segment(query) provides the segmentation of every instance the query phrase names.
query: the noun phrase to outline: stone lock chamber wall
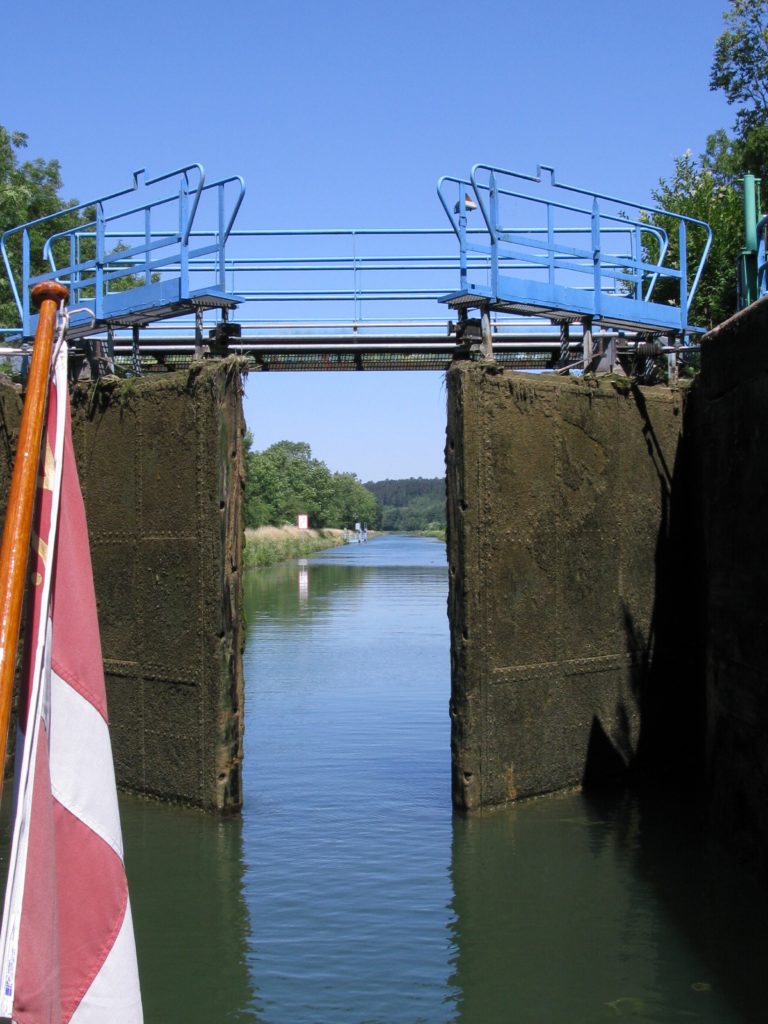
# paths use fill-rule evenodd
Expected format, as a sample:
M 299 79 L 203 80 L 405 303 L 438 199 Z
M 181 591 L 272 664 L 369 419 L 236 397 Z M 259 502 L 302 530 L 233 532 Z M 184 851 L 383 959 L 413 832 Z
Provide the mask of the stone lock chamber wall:
M 456 364 L 449 373 L 448 482 L 454 796 L 458 806 L 473 809 L 580 784 L 629 766 L 704 789 L 713 829 L 750 862 L 768 866 L 768 565 L 762 542 L 768 515 L 768 297 L 728 320 L 702 340 L 701 371 L 690 387 L 644 389 L 613 378 L 575 380 L 502 371 L 494 364 Z
M 242 712 L 243 699 L 241 602 L 243 438 L 240 369 L 236 360 L 196 364 L 188 371 L 77 386 L 72 397 L 73 437 L 88 520 L 106 677 L 111 734 L 118 784 L 125 789 L 217 810 L 236 810 L 241 804 Z
M 190 370 L 122 380 L 113 377 L 77 386 L 72 393 L 73 438 L 87 515 L 105 671 L 111 735 L 117 782 L 122 789 L 223 812 L 240 808 L 243 713 L 241 565 L 242 561 L 243 423 L 239 361 L 196 363 Z M 4 515 L 21 410 L 21 396 L 6 384 L 0 390 L 0 512 Z
M 683 441 L 686 391 L 632 387 L 624 380 L 545 377 L 502 370 L 493 363 L 456 363 L 448 373 L 447 465 L 450 614 L 452 625 L 452 738 L 454 803 L 473 810 L 577 785 L 637 763 L 651 749 L 655 760 L 694 761 L 702 711 L 696 698 L 697 656 L 671 642 L 677 631 L 695 627 L 695 614 L 682 606 L 693 576 L 676 538 L 688 517 L 693 478 Z

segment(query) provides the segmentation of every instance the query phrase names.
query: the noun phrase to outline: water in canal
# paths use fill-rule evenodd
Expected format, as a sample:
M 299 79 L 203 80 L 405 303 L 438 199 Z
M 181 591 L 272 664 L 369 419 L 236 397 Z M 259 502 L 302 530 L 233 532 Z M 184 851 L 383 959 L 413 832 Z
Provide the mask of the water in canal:
M 241 820 L 225 821 L 132 800 L 122 803 L 147 1024 L 418 1024 L 588 1024 L 625 1018 L 638 1022 L 763 1022 L 767 1016 L 765 907 L 715 851 L 689 837 L 685 801 L 666 808 L 619 793 L 593 800 L 575 796 L 546 799 L 471 820 L 451 815 L 449 772 L 447 577 L 444 546 L 430 539 L 385 537 L 251 575 L 247 582 L 245 809 Z

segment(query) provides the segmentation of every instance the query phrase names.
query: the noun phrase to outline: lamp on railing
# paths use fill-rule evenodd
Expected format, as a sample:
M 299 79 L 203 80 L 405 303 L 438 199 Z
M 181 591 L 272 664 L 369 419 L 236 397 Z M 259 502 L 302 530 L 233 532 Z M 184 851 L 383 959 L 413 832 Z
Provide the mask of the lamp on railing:
M 477 209 L 477 205 L 467 192 L 465 193 L 464 200 L 464 212 L 471 212 Z M 459 214 L 461 211 L 461 201 L 457 201 L 454 207 L 454 214 Z

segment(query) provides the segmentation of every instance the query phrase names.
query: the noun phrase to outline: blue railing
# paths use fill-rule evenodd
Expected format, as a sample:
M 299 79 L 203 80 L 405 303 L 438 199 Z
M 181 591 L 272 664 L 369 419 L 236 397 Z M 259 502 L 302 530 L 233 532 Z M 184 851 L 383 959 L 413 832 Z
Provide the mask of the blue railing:
M 436 301 L 455 280 L 459 262 L 451 227 L 233 229 L 228 240 L 223 279 L 228 292 L 239 297 L 238 321 L 245 337 L 276 333 L 351 334 L 447 334 L 446 315 Z M 119 238 L 106 232 L 105 247 L 114 252 L 114 264 L 127 276 L 142 272 L 141 260 L 131 250 L 140 234 L 124 231 Z M 191 283 L 221 268 L 217 257 L 207 256 L 190 263 L 188 271 Z M 213 231 L 193 230 L 189 244 L 202 248 L 216 236 Z M 194 324 L 182 317 L 173 328 L 177 336 L 194 332 Z M 155 272 L 160 277 L 178 274 L 177 264 L 170 263 Z M 471 257 L 470 266 L 479 271 L 488 266 L 485 257 Z M 94 244 L 93 230 L 81 231 L 80 245 Z M 152 333 L 167 331 L 162 324 L 145 328 Z M 129 247 L 115 254 L 118 241 Z
M 459 263 L 451 228 L 236 229 L 231 232 L 224 264 L 226 288 L 240 300 L 237 317 L 243 336 L 256 339 L 263 335 L 294 334 L 417 335 L 449 332 L 445 313 L 436 301 L 454 282 Z M 141 260 L 126 249 L 113 256 L 125 275 L 142 272 Z M 191 282 L 218 269 L 218 260 L 206 256 L 190 265 Z M 490 264 L 486 256 L 472 256 L 468 263 L 477 273 L 487 273 Z M 190 243 L 201 247 L 213 237 L 213 232 L 194 230 Z M 181 319 L 173 327 L 177 337 L 194 332 L 194 323 Z M 507 324 L 509 333 L 531 329 L 531 320 Z M 159 276 L 179 272 L 173 263 L 160 269 Z M 149 333 L 168 331 L 162 324 L 146 325 Z M 132 246 L 136 239 L 124 231 L 119 240 Z M 107 235 L 107 247 L 114 250 L 119 238 Z M 84 246 L 95 236 L 86 230 L 81 241 Z
M 139 322 L 177 315 L 205 299 L 206 305 L 232 305 L 236 298 L 226 291 L 226 244 L 244 196 L 244 181 L 236 176 L 206 184 L 203 167 L 193 164 L 147 180 L 142 170 L 135 173 L 131 187 L 12 228 L 0 236 L 0 251 L 19 312 L 25 337 L 33 336 L 35 319 L 30 308 L 30 288 L 43 280 L 58 279 L 70 287 L 70 306 L 89 310 L 73 317 L 72 323 L 94 321 L 98 324 Z M 193 225 L 202 205 L 215 207 L 216 230 L 201 239 L 195 237 Z M 42 241 L 42 255 L 52 269 L 43 274 L 32 274 L 32 238 Z M 191 273 L 205 262 L 206 282 L 196 281 L 192 288 Z M 76 224 L 56 231 L 56 221 L 71 221 L 74 216 Z M 167 192 L 168 183 L 174 183 L 173 191 Z
M 480 163 L 474 167 L 468 179 L 445 176 L 438 182 L 438 195 L 460 245 L 459 289 L 441 298 L 454 307 L 475 307 L 541 315 L 554 319 L 588 318 L 620 328 L 684 334 L 704 329 L 691 326 L 689 313 L 711 245 L 712 231 L 705 222 L 658 208 L 638 205 L 606 195 L 556 182 L 554 169 L 541 165 L 533 176 Z M 481 281 L 472 274 L 471 257 L 481 255 L 489 261 L 490 273 Z M 483 226 L 481 240 L 468 229 L 469 218 L 477 210 Z M 674 284 L 672 305 L 668 295 L 654 302 L 654 294 L 666 280 Z M 677 252 L 673 262 L 666 224 L 677 229 Z M 692 268 L 692 232 L 700 255 Z
M 233 229 L 243 197 L 243 180 L 233 177 L 206 186 L 202 167 L 192 165 L 146 182 L 138 171 L 130 188 L 14 228 L 1 236 L 0 245 L 27 338 L 34 333 L 28 289 L 39 281 L 55 277 L 70 284 L 72 306 L 91 310 L 73 318 L 75 335 L 142 326 L 150 335 L 164 331 L 162 321 L 175 316 L 174 336 L 200 336 L 203 308 L 212 313 L 239 301 L 237 319 L 245 339 L 287 335 L 446 335 L 462 305 L 483 305 L 491 311 L 495 333 L 541 337 L 559 333 L 547 323 L 590 318 L 631 330 L 689 332 L 688 312 L 710 244 L 711 232 L 703 222 L 660 211 L 626 212 L 631 204 L 550 181 L 554 195 L 536 196 L 529 187 L 542 187 L 542 175 L 527 176 L 478 164 L 469 179 L 441 178 L 439 194 L 451 227 L 432 228 Z M 701 231 L 702 255 L 689 283 L 688 234 Z M 670 244 L 665 226 L 676 223 L 683 266 L 670 266 Z M 51 271 L 34 276 L 30 269 L 33 238 L 48 261 Z M 672 280 L 679 298 L 675 306 L 654 298 L 663 280 Z M 446 316 L 435 300 L 457 300 Z M 11 275 L 12 253 L 21 269 L 20 283 Z M 663 226 L 650 218 L 657 212 L 665 214 Z M 74 217 L 58 230 L 55 218 Z M 453 292 L 458 274 L 461 292 Z
M 766 233 L 768 230 L 768 215 L 765 215 L 758 221 L 756 230 L 758 243 L 757 254 L 757 273 L 758 293 L 760 297 L 768 294 L 768 260 L 766 257 Z
M 447 227 L 288 229 L 230 229 L 225 253 L 207 251 L 216 246 L 220 232 L 196 227 L 189 233 L 188 246 L 197 257 L 188 261 L 186 272 L 191 294 L 199 292 L 204 281 L 214 279 L 227 294 L 237 296 L 239 304 L 236 318 L 244 339 L 285 336 L 348 336 L 360 338 L 446 336 L 456 315 L 436 302 L 453 285 L 460 265 L 453 230 Z M 155 261 L 148 270 L 143 248 L 148 238 L 142 230 L 103 231 L 103 250 L 110 255 L 105 275 L 144 288 L 148 271 L 156 285 L 166 278 L 179 278 L 181 269 L 178 259 Z M 66 244 L 77 253 L 91 254 L 98 239 L 90 222 L 67 232 Z M 558 335 L 540 320 L 503 318 L 506 335 Z M 194 339 L 196 328 L 194 317 L 179 315 L 170 333 L 175 339 Z M 141 329 L 145 340 L 170 334 L 163 318 L 154 323 L 147 318 Z M 490 269 L 489 257 L 479 254 L 470 256 L 468 265 L 475 274 L 488 276 Z M 172 244 L 177 232 L 152 231 L 148 237 L 154 247 Z M 110 322 L 117 339 L 121 337 L 120 321 L 114 316 Z M 95 323 L 88 333 L 104 334 L 104 323 Z M 84 292 L 94 278 L 91 274 L 80 282 Z M 123 304 L 132 300 L 129 292 L 116 296 Z M 480 228 L 469 231 L 481 235 Z

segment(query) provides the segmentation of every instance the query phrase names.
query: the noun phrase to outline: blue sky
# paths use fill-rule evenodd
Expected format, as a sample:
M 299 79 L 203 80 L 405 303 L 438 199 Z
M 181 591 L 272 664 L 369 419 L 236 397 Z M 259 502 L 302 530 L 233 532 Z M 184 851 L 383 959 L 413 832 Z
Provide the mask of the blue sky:
M 29 133 L 29 156 L 57 157 L 62 165 L 65 195 L 85 199 L 129 184 L 131 170 L 145 166 L 150 174 L 196 161 L 213 177 L 242 174 L 249 190 L 237 226 L 295 228 L 445 226 L 434 188 L 440 174 L 465 174 L 476 161 L 533 171 L 538 162 L 553 164 L 565 181 L 642 201 L 684 150 L 701 151 L 708 131 L 732 125 L 733 115 L 721 95 L 708 92 L 709 66 L 727 0 L 648 0 L 640 5 L 623 0 L 551 0 L 547 3 L 491 0 L 390 0 L 386 2 L 220 0 L 220 4 L 172 0 L 84 3 L 68 9 L 44 0 L 32 6 L 13 0 L 3 10 L 4 57 L 0 65 L 1 124 Z M 246 391 L 246 418 L 259 448 L 282 438 L 307 441 L 331 469 L 353 471 L 363 479 L 442 474 L 446 391 L 441 374 L 432 373 L 251 374 Z

